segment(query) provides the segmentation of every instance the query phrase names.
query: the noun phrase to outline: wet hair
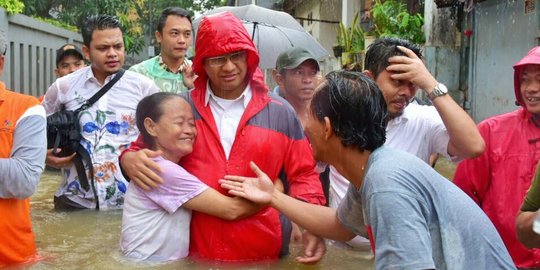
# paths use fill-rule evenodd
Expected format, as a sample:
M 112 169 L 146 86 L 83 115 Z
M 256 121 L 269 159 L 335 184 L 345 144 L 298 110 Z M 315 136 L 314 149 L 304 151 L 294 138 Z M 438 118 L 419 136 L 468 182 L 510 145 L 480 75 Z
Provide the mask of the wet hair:
M 154 146 L 154 139 L 147 131 L 144 125 L 144 120 L 148 118 L 152 119 L 154 122 L 158 122 L 162 116 L 164 112 L 163 111 L 162 104 L 166 101 L 173 98 L 181 98 L 180 96 L 174 93 L 166 92 L 160 92 L 144 97 L 138 104 L 136 110 L 136 124 L 142 137 L 143 141 L 147 145 Z
M 92 38 L 92 35 L 95 30 L 102 30 L 119 28 L 123 33 L 121 24 L 117 17 L 109 15 L 92 15 L 87 18 L 84 23 L 82 28 L 82 32 L 83 42 L 85 46 L 90 47 L 90 43 Z
M 161 14 L 158 20 L 157 31 L 160 33 L 162 33 L 164 27 L 167 19 L 170 16 L 177 16 L 189 19 L 190 25 L 192 24 L 192 20 L 190 15 L 188 11 L 184 9 L 177 7 L 169 7 L 165 9 L 164 9 Z
M 391 37 L 387 37 L 378 39 L 371 44 L 368 48 L 365 57 L 365 63 L 364 65 L 365 69 L 371 71 L 373 74 L 374 78 L 377 78 L 380 73 L 386 69 L 389 65 L 388 59 L 393 56 L 404 55 L 404 53 L 399 50 L 397 46 L 405 47 L 413 51 L 419 58 L 423 58 L 421 50 L 419 46 L 407 40 Z
M 333 131 L 341 140 L 342 144 L 346 147 L 353 147 L 361 151 L 366 150 L 373 151 L 384 144 L 386 137 L 386 127 L 387 107 L 384 97 L 374 81 L 365 75 L 359 72 L 345 71 L 334 71 L 327 74 L 319 90 L 315 94 L 311 102 L 311 112 L 318 121 L 324 121 L 325 116 L 329 118 L 332 126 Z

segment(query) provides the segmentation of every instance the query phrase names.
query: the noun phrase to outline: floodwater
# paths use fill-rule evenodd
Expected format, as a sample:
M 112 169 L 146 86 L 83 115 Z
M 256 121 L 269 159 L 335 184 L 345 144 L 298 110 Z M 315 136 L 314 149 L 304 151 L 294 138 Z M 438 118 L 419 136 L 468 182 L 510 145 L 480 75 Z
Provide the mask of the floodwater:
M 38 189 L 31 199 L 32 219 L 39 254 L 43 259 L 37 263 L 30 265 L 16 267 L 12 269 L 147 269 L 287 269 L 373 269 L 373 262 L 371 252 L 363 251 L 348 250 L 328 245 L 328 250 L 322 261 L 315 265 L 304 265 L 296 263 L 294 259 L 302 250 L 299 246 L 292 247 L 290 255 L 276 262 L 245 265 L 230 265 L 195 262 L 188 259 L 175 262 L 158 264 L 136 263 L 129 261 L 123 257 L 119 251 L 119 242 L 122 211 L 102 211 L 88 210 L 65 212 L 53 210 L 53 196 L 60 179 L 59 172 L 51 171 L 45 171 L 41 179 Z
M 43 175 L 37 191 L 31 198 L 32 216 L 33 225 L 39 254 L 43 259 L 39 262 L 29 265 L 15 267 L 11 269 L 150 269 L 291 269 L 373 269 L 373 262 L 371 252 L 367 251 L 349 250 L 336 247 L 332 245 L 327 246 L 328 250 L 322 261 L 315 265 L 304 265 L 294 262 L 294 257 L 302 251 L 300 246 L 293 246 L 290 255 L 276 262 L 245 265 L 234 265 L 212 264 L 197 262 L 187 259 L 175 262 L 158 264 L 136 263 L 129 261 L 123 257 L 119 251 L 119 241 L 121 221 L 121 211 L 111 211 L 99 212 L 92 210 L 66 212 L 54 211 L 53 206 L 53 195 L 59 182 L 59 172 L 51 171 L 46 171 Z M 456 166 L 444 159 L 440 159 L 437 164 L 436 169 L 447 178 L 451 179 Z

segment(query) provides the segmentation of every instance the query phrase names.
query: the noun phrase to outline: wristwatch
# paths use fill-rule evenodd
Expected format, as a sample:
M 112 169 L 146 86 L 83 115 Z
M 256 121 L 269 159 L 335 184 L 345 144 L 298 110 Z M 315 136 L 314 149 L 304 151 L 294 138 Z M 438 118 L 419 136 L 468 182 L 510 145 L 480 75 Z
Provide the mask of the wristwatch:
M 431 93 L 428 94 L 428 97 L 432 102 L 435 98 L 446 95 L 448 94 L 448 90 L 446 86 L 445 85 L 441 83 L 437 83 L 437 84 Z

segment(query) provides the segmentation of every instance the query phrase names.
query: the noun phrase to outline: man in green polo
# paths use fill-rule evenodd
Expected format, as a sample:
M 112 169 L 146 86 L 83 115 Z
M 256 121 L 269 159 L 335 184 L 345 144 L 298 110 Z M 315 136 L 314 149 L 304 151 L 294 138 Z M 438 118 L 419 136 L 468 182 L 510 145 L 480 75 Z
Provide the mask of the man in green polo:
M 191 67 L 191 62 L 186 58 L 186 54 L 192 41 L 192 25 L 190 15 L 186 10 L 176 7 L 170 7 L 163 10 L 159 19 L 156 34 L 156 40 L 160 43 L 161 51 L 159 55 L 150 59 L 144 61 L 131 67 L 130 70 L 144 75 L 152 79 L 162 92 L 170 92 L 177 93 L 184 92 L 193 88 L 194 74 Z

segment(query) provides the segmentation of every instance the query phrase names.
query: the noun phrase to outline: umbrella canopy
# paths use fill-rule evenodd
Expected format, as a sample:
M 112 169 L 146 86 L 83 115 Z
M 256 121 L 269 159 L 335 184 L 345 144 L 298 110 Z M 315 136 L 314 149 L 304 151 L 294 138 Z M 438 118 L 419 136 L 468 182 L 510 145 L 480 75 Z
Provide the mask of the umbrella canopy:
M 246 29 L 251 36 L 260 54 L 260 61 L 259 66 L 261 69 L 274 68 L 276 60 L 279 54 L 291 47 L 300 46 L 310 50 L 315 57 L 320 58 L 328 55 L 326 49 L 320 45 L 318 41 L 312 36 L 288 13 L 273 10 L 254 5 L 247 5 L 243 6 L 232 6 L 220 7 L 209 11 L 202 16 L 226 11 L 229 11 L 242 21 Z M 201 16 L 193 21 L 193 28 L 197 31 Z

